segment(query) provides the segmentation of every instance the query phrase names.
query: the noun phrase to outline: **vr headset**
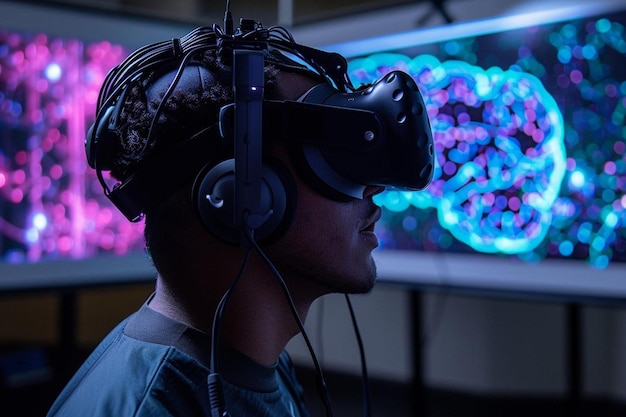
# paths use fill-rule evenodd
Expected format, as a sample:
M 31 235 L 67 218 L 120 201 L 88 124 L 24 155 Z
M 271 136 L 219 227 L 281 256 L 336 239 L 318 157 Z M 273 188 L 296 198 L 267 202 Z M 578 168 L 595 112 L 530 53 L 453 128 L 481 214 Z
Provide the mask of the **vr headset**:
M 194 179 L 198 183 L 209 182 L 196 191 L 201 217 L 227 216 L 227 240 L 237 241 L 231 230 L 241 227 L 242 221 L 251 228 L 262 230 L 265 223 L 280 223 L 288 210 L 288 196 L 276 195 L 271 174 L 267 174 L 261 156 L 261 142 L 269 137 L 278 138 L 298 149 L 297 167 L 304 180 L 328 197 L 339 200 L 362 197 L 365 187 L 374 185 L 407 190 L 422 190 L 432 179 L 434 162 L 433 139 L 424 103 L 414 80 L 407 73 L 392 71 L 373 84 L 355 88 L 348 78 L 346 61 L 342 56 L 297 44 L 283 27 L 264 28 L 254 21 L 242 19 L 240 27 L 232 35 L 218 26 L 197 28 L 183 38 L 149 45 L 136 51 L 107 75 L 99 96 L 96 120 L 88 132 L 85 144 L 88 163 L 95 170 L 106 195 L 130 221 L 134 221 Z M 148 149 L 166 102 L 174 91 L 196 91 L 206 88 L 216 75 L 194 63 L 193 58 L 214 48 L 224 63 L 232 66 L 235 101 L 222 107 L 217 125 L 208 126 L 162 155 L 151 158 L 148 154 L 135 173 L 111 188 L 101 173 L 113 167 L 123 140 L 116 132 L 127 92 L 149 73 L 166 67 L 173 68 L 147 88 L 147 94 L 164 94 L 161 103 L 155 112 L 144 149 Z M 282 71 L 299 72 L 320 80 L 318 84 L 297 100 L 267 100 L 263 98 L 263 66 L 270 62 Z M 234 142 L 234 159 L 209 179 L 197 177 L 205 170 L 216 136 Z M 252 179 L 255 189 L 252 194 L 240 190 Z M 270 234 L 279 226 L 268 225 L 269 232 L 260 232 L 261 238 Z M 246 210 L 253 215 L 247 221 L 240 218 Z M 281 212 L 275 222 L 267 212 Z M 237 199 L 247 200 L 243 207 L 237 205 Z M 279 208 L 275 200 L 286 200 Z M 228 213 L 223 215 L 225 202 Z

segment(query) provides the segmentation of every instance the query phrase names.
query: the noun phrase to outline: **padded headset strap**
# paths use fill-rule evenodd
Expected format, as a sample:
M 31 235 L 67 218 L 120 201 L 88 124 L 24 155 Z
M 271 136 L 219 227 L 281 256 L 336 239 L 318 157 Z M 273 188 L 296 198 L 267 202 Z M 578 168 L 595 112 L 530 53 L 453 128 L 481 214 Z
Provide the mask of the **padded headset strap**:
M 186 184 L 191 183 L 193 179 L 209 161 L 209 155 L 217 156 L 220 152 L 215 150 L 219 145 L 219 141 L 214 137 L 213 130 L 217 125 L 213 125 L 199 132 L 190 139 L 177 145 L 168 151 L 148 159 L 136 172 L 121 183 L 117 184 L 107 196 L 120 211 L 131 221 L 139 221 L 145 212 L 163 201 Z
M 292 101 L 281 101 L 263 100 L 263 127 L 264 137 L 281 138 L 287 140 L 312 145 L 347 150 L 354 149 L 363 150 L 377 141 L 370 138 L 382 138 L 383 126 L 380 120 L 374 112 L 367 110 Z M 224 138 L 232 137 L 233 121 L 233 104 L 222 108 L 220 115 L 220 132 Z

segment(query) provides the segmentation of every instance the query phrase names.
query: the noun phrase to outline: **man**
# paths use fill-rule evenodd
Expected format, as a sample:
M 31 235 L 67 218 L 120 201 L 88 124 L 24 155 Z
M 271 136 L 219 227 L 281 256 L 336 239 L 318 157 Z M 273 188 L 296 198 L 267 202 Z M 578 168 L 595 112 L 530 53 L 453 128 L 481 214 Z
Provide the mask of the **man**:
M 358 179 L 344 178 L 333 167 L 333 159 L 347 151 L 333 147 L 330 155 L 324 155 L 326 135 L 339 142 L 352 135 L 349 118 L 345 132 L 333 125 L 318 129 L 323 120 L 342 109 L 300 106 L 324 90 L 326 99 L 347 94 L 363 95 L 345 90 L 345 61 L 339 57 L 303 47 L 250 23 L 235 35 L 205 28 L 134 55 L 111 72 L 103 87 L 98 118 L 86 141 L 89 164 L 97 171 L 107 195 L 130 220 L 145 214 L 146 245 L 158 273 L 154 293 L 137 312 L 117 326 L 94 351 L 54 403 L 48 416 L 201 416 L 229 414 L 234 417 L 255 416 L 308 416 L 302 392 L 284 347 L 300 330 L 312 301 L 327 293 L 368 293 L 375 283 L 376 269 L 371 253 L 379 244 L 373 228 L 382 213 L 371 199 L 389 183 L 421 189 L 429 181 L 432 169 L 432 141 L 421 103 L 412 79 L 399 86 L 414 97 L 404 104 L 414 109 L 413 124 L 422 126 L 418 135 L 426 135 L 426 150 L 411 144 L 412 152 L 425 153 L 430 167 L 408 167 L 410 184 L 400 184 L 396 174 L 385 173 L 386 180 L 360 180 L 372 173 L 358 166 L 361 150 L 350 144 L 346 161 L 354 158 Z M 241 140 L 241 108 L 258 98 L 238 99 L 233 73 L 240 51 L 256 60 L 261 49 L 264 89 L 263 121 L 262 156 L 248 151 L 251 143 Z M 251 208 L 237 209 L 237 192 L 254 181 L 237 178 L 234 168 L 241 158 L 250 158 L 253 176 L 262 172 L 262 180 L 251 196 Z M 374 130 L 358 131 L 359 142 L 364 136 L 370 147 L 387 131 L 405 127 L 380 126 L 377 116 L 368 113 L 366 123 L 374 120 Z M 313 67 L 325 59 L 328 68 L 344 67 L 341 77 L 328 78 L 324 68 Z M 107 169 L 121 182 L 111 189 L 101 174 Z M 346 108 L 341 117 L 361 117 L 363 112 Z M 379 157 L 380 151 L 367 148 L 362 154 Z M 255 171 L 254 158 L 262 159 L 262 171 Z M 300 137 L 309 135 L 313 129 L 316 133 L 302 145 Z M 333 413 L 326 400 L 327 415 Z

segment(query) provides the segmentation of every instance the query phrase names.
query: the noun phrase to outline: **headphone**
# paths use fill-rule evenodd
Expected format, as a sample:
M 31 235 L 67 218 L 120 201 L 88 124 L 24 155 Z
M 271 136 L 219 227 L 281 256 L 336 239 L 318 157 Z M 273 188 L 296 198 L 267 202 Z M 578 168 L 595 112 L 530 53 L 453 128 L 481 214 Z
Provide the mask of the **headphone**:
M 234 126 L 232 140 L 234 147 L 234 158 L 221 162 L 196 179 L 194 195 L 198 215 L 205 227 L 216 236 L 228 242 L 249 245 L 248 239 L 263 241 L 286 229 L 291 222 L 295 208 L 295 188 L 293 182 L 289 182 L 286 170 L 279 168 L 275 169 L 263 161 L 263 145 L 262 116 L 263 108 L 265 56 L 268 48 L 267 43 L 255 39 L 245 42 L 239 42 L 227 57 L 232 64 L 232 81 L 234 97 L 234 103 L 223 107 L 220 112 L 220 125 L 225 120 L 229 107 L 234 113 Z M 221 129 L 221 136 L 225 136 L 226 129 Z
M 193 197 L 197 215 L 206 229 L 215 236 L 229 243 L 238 244 L 242 242 L 240 225 L 241 220 L 236 218 L 235 201 L 236 178 L 235 171 L 235 159 L 229 159 L 221 162 L 212 167 L 208 167 L 197 176 L 193 189 Z M 285 168 L 279 161 L 270 164 L 264 163 L 262 167 L 262 173 L 260 177 L 260 195 L 258 200 L 260 211 L 267 214 L 253 219 L 247 224 L 254 232 L 255 240 L 266 242 L 274 241 L 284 233 L 292 221 L 296 205 L 296 195 L 293 180 Z

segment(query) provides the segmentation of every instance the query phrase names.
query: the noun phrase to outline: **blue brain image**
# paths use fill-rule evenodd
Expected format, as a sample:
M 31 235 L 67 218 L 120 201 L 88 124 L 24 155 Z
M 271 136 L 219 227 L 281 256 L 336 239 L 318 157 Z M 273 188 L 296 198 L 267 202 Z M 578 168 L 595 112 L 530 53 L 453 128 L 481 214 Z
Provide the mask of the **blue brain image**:
M 515 69 L 503 70 L 498 67 L 484 69 L 459 60 L 440 61 L 432 55 L 421 55 L 414 58 L 395 53 L 382 53 L 350 61 L 350 76 L 355 85 L 370 83 L 392 70 L 401 70 L 410 74 L 416 81 L 424 98 L 432 128 L 435 145 L 436 164 L 433 182 L 426 190 L 418 192 L 388 191 L 378 196 L 376 203 L 391 211 L 400 212 L 411 206 L 419 208 L 434 208 L 437 212 L 439 223 L 457 239 L 480 252 L 514 254 L 530 251 L 545 238 L 553 218 L 553 208 L 566 173 L 566 154 L 564 140 L 563 117 L 555 100 L 534 75 Z

